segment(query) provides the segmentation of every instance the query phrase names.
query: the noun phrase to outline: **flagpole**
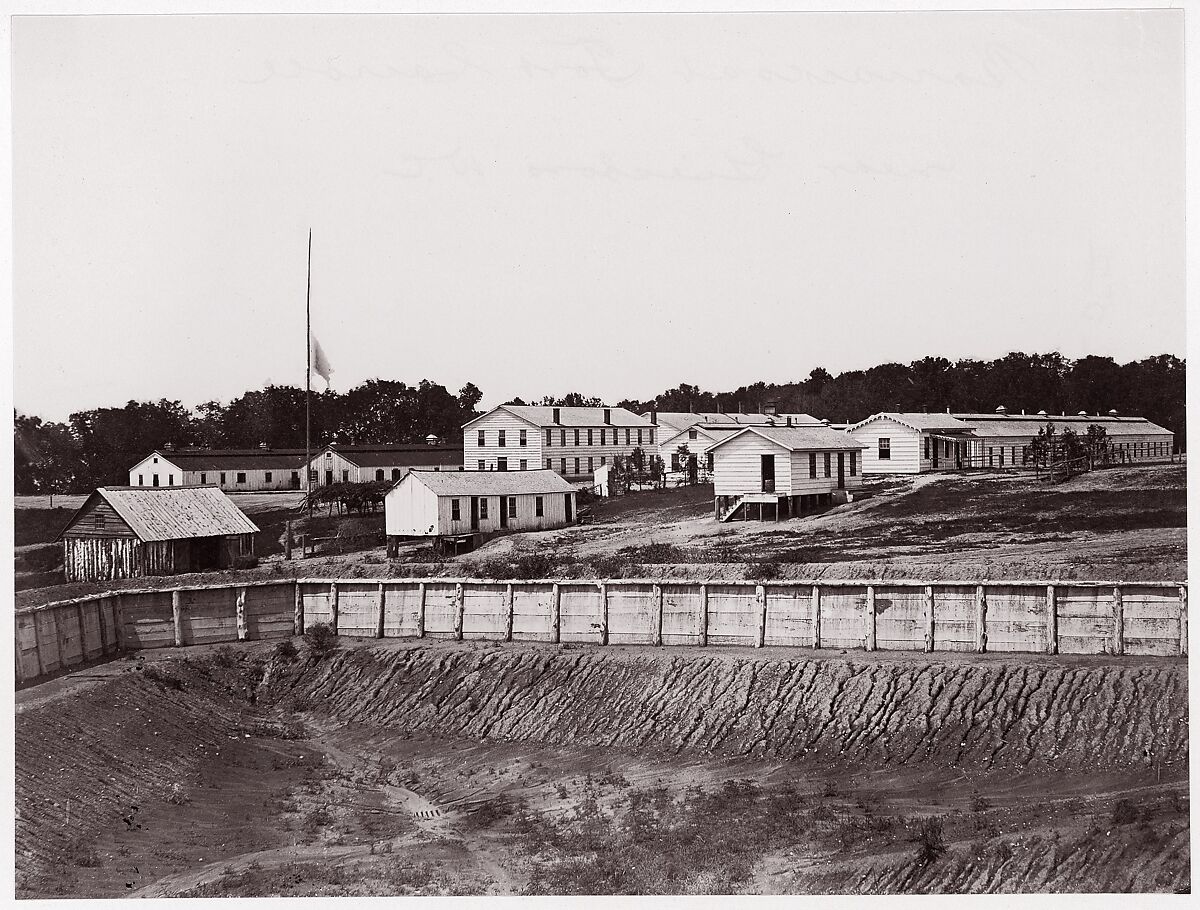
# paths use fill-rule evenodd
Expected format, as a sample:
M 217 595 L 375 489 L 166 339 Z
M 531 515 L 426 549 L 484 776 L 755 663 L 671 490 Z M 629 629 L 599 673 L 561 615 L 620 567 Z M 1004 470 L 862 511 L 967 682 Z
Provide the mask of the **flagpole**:
M 310 405 L 311 389 L 311 266 L 312 231 L 310 227 L 308 246 L 308 261 L 306 303 L 306 436 L 305 485 L 308 516 L 310 522 L 312 517 L 311 482 L 311 448 L 310 441 L 311 409 Z

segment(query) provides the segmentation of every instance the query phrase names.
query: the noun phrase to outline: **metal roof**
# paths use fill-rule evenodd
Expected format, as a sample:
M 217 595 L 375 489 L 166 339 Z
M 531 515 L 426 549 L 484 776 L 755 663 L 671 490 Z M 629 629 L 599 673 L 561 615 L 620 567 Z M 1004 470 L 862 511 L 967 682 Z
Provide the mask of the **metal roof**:
M 816 418 L 804 413 L 778 413 L 771 415 L 763 413 L 688 412 L 645 412 L 642 416 L 648 418 L 653 413 L 658 424 L 679 431 L 698 425 L 765 425 L 773 422 L 777 425 L 786 425 L 788 417 L 795 424 L 816 425 L 822 422 Z
M 1086 433 L 1087 426 L 1092 425 L 1103 427 L 1108 437 L 1136 435 L 1174 435 L 1172 432 L 1141 417 L 1100 415 L 1021 415 L 993 414 L 959 414 L 953 415 L 971 427 L 976 437 L 1000 437 L 1035 436 L 1041 428 L 1051 422 L 1058 428 L 1069 426 L 1076 432 Z
M 849 426 L 847 432 L 852 432 L 870 422 L 882 418 L 886 418 L 902 424 L 918 431 L 939 430 L 966 430 L 971 429 L 970 425 L 951 414 L 914 412 L 880 412 Z
M 821 426 L 795 427 L 763 426 L 748 426 L 709 447 L 706 451 L 711 452 L 732 440 L 748 433 L 754 434 L 776 443 L 792 451 L 803 450 L 838 450 L 863 449 L 867 447 L 846 433 Z
M 96 490 L 77 511 L 60 537 L 64 536 L 82 515 L 90 508 L 96 497 L 104 500 L 120 516 L 139 539 L 144 542 L 257 533 L 260 529 L 216 486 L 176 486 L 172 487 L 103 487 Z
M 654 424 L 624 408 L 584 407 L 568 407 L 501 405 L 463 425 L 465 428 L 499 410 L 507 411 L 539 428 L 576 427 L 595 427 L 614 426 L 634 428 L 652 428 Z M 603 413 L 607 410 L 610 415 L 609 422 L 605 422 Z M 559 410 L 559 421 L 554 422 L 554 410 Z
M 138 464 L 155 454 L 181 469 L 195 471 L 206 470 L 244 470 L 299 469 L 304 466 L 305 450 L 283 449 L 257 449 L 233 450 L 182 449 L 174 450 L 158 449 L 139 460 Z
M 544 469 L 521 471 L 479 471 L 447 472 L 412 470 L 398 483 L 419 482 L 439 496 L 475 496 L 565 493 L 576 492 L 577 488 L 552 470 Z
M 347 461 L 360 467 L 402 467 L 418 465 L 432 465 L 461 466 L 463 462 L 463 449 L 458 447 L 432 446 L 409 445 L 411 446 L 381 446 L 377 447 L 359 446 L 349 447 L 333 446 L 321 451 L 315 456 L 314 461 L 321 458 L 326 450 L 335 452 Z

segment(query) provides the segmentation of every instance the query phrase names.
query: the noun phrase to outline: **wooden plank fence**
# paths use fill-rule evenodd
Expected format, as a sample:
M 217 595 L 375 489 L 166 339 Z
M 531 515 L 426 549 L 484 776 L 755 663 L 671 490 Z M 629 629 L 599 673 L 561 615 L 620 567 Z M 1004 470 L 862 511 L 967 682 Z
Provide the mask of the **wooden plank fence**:
M 724 645 L 856 649 L 1174 656 L 1187 654 L 1187 587 L 1177 583 L 1089 581 L 989 581 L 978 585 L 959 582 L 822 580 L 781 582 L 620 580 L 342 579 L 306 578 L 151 590 L 124 590 L 18 610 L 14 628 L 17 685 L 139 649 L 291 637 L 317 623 L 330 623 L 340 635 L 358 638 L 412 638 L 648 645 Z

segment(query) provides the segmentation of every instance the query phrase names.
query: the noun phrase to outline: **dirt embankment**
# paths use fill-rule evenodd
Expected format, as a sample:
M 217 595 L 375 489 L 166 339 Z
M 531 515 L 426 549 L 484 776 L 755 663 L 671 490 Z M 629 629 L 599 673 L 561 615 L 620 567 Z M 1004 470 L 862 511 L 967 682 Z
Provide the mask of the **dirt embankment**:
M 1170 890 L 1188 887 L 1186 662 L 1160 659 L 979 655 L 870 654 L 814 657 L 779 650 L 586 648 L 400 641 L 352 644 L 319 663 L 273 655 L 267 645 L 164 654 L 149 662 L 120 661 L 18 693 L 16 725 L 16 859 L 19 896 L 400 894 L 411 893 L 771 893 L 1071 890 Z M 659 868 L 676 868 L 675 879 L 639 872 Z M 914 860 L 914 844 L 928 843 L 929 857 Z
M 859 661 L 852 658 L 764 659 L 698 651 L 680 655 L 633 649 L 600 654 L 593 650 L 498 649 L 470 650 L 449 648 L 359 649 L 344 651 L 319 669 L 294 678 L 320 710 L 342 721 L 446 736 L 683 753 L 694 751 L 780 760 L 808 758 L 900 766 L 916 762 L 983 768 L 1108 769 L 1184 762 L 1187 746 L 1185 665 L 1162 661 L 1134 666 L 1098 662 L 1068 666 L 1048 661 Z

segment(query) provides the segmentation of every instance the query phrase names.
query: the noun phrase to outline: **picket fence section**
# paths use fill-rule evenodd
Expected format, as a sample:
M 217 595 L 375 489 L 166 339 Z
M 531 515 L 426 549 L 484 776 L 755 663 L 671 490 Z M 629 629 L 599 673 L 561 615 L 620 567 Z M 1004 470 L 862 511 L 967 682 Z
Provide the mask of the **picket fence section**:
M 339 635 L 358 638 L 419 637 L 442 639 L 645 645 L 729 645 L 881 650 L 1011 652 L 1172 656 L 1187 654 L 1187 587 L 1177 583 L 1057 582 L 1002 581 L 973 584 L 907 581 L 671 582 L 635 579 L 503 581 L 433 578 L 425 579 L 302 579 L 107 593 L 17 611 L 15 630 L 17 684 L 138 649 L 291 637 L 320 622 L 332 625 Z

